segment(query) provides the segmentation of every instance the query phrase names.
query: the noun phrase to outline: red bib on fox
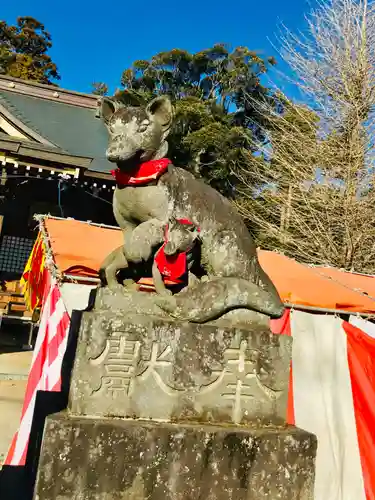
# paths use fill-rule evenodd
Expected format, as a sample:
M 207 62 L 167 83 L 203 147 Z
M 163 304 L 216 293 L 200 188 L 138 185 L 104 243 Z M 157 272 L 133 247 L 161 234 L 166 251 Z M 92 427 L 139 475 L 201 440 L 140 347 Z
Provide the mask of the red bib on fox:
M 147 162 L 142 163 L 139 167 L 137 171 L 131 173 L 127 173 L 123 172 L 118 168 L 111 171 L 112 176 L 116 179 L 117 184 L 126 186 L 139 185 L 147 184 L 148 183 L 159 178 L 161 175 L 167 171 L 168 167 L 172 162 L 168 159 L 164 158 L 164 159 L 155 160 L 151 160 Z

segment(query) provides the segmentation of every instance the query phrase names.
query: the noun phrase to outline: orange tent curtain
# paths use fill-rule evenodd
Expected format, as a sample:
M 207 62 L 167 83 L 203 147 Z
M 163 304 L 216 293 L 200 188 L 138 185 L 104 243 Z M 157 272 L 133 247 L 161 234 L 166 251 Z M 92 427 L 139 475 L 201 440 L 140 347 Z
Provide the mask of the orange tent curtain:
M 319 308 L 343 310 L 348 312 L 375 313 L 375 281 L 374 277 L 345 272 L 334 268 L 312 267 L 299 263 L 285 256 L 272 252 L 260 250 L 259 255 L 260 263 L 275 284 L 283 301 L 298 306 L 306 306 Z M 100 266 L 106 256 L 114 249 L 123 243 L 122 234 L 120 230 L 108 228 L 68 219 L 62 220 L 48 218 L 43 221 L 49 238 L 56 265 L 62 273 L 83 277 L 89 277 L 96 276 Z

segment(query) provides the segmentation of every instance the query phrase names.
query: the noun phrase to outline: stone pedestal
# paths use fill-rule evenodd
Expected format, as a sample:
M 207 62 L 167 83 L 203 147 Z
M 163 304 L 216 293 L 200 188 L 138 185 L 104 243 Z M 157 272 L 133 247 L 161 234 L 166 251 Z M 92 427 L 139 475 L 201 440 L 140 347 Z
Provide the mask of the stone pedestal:
M 101 290 L 94 310 L 83 314 L 71 384 L 69 407 L 66 413 L 52 416 L 47 421 L 34 499 L 125 500 L 196 500 L 200 499 L 219 500 L 312 500 L 316 438 L 301 430 L 285 425 L 292 338 L 273 334 L 264 326 L 249 328 L 227 328 L 218 324 L 204 325 L 175 322 L 158 313 L 150 295 L 137 293 L 112 294 L 107 290 Z
M 252 421 L 283 424 L 285 421 L 291 345 L 291 338 L 239 329 L 230 329 L 187 323 L 178 323 L 150 316 L 128 315 L 125 320 L 122 312 L 84 312 L 70 394 L 70 409 L 73 414 L 82 415 L 163 419 L 167 421 L 189 420 L 240 423 Z
M 192 424 L 176 424 L 114 419 L 92 419 L 58 414 L 49 418 L 46 425 L 36 490 L 35 500 L 207 500 L 312 500 L 316 440 L 314 436 L 295 428 L 225 426 Z

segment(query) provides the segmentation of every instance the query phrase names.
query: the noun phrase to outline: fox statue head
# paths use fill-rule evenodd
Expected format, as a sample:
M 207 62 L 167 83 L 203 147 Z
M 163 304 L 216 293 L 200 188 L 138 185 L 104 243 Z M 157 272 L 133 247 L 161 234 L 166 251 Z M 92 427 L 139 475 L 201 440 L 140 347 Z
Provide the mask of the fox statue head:
M 126 169 L 127 164 L 131 165 L 165 157 L 168 150 L 168 144 L 166 140 L 173 120 L 173 107 L 168 97 L 158 97 L 153 100 L 145 107 L 130 107 L 113 98 L 103 97 L 101 104 L 100 115 L 106 126 L 109 134 L 109 141 L 106 156 L 108 160 Z
M 187 252 L 191 250 L 194 245 L 195 241 L 199 239 L 199 229 L 193 224 L 188 223 L 184 223 L 178 220 L 171 216 L 167 228 L 167 241 L 164 248 L 164 253 L 169 256 L 173 256 L 181 252 Z

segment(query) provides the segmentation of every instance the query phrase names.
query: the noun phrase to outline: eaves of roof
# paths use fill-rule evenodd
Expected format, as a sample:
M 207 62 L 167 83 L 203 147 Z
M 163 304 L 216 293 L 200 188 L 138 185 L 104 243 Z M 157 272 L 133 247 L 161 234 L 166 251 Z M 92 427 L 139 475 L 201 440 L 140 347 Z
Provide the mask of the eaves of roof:
M 12 138 L 5 134 L 0 133 L 0 149 L 10 155 L 16 155 L 17 157 L 32 158 L 54 162 L 64 165 L 74 166 L 79 168 L 88 169 L 93 161 L 92 158 L 74 156 L 57 148 L 47 146 L 33 142 L 20 140 L 21 139 Z
M 105 157 L 105 151 L 107 143 L 107 134 L 104 124 L 97 118 L 97 107 L 98 97 L 96 96 L 67 91 L 56 87 L 32 83 L 0 76 L 0 113 L 26 136 L 31 139 L 30 143 L 24 143 L 19 147 L 18 152 L 25 151 L 39 159 L 44 159 L 46 155 L 56 161 L 60 158 L 66 162 L 69 158 L 69 164 L 74 164 L 78 167 L 84 163 L 93 172 L 108 175 L 112 167 Z M 13 149 L 15 145 L 10 141 L 8 148 L 13 144 Z M 48 146 L 48 151 L 42 148 Z M 2 136 L 3 145 L 5 140 Z

